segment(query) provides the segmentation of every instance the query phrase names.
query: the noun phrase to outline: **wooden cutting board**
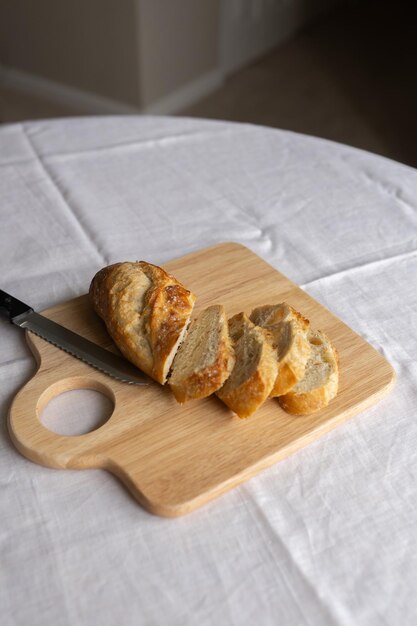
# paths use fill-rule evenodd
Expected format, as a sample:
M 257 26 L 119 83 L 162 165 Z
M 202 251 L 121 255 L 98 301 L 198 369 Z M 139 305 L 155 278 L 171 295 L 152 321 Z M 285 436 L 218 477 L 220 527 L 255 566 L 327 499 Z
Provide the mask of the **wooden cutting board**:
M 321 305 L 246 247 L 233 243 L 225 243 L 185 256 L 163 266 L 198 295 L 196 312 L 210 304 L 223 303 L 230 316 L 242 310 L 248 313 L 257 305 L 286 301 L 310 319 L 312 326 L 327 332 L 340 354 L 340 392 L 329 407 L 311 416 L 294 417 L 284 412 L 276 400 L 270 399 L 248 420 L 240 420 L 215 397 L 179 406 L 168 388 L 152 382 L 148 387 L 132 386 L 110 378 L 32 334 L 27 333 L 27 340 L 39 364 L 38 371 L 16 396 L 9 415 L 9 429 L 13 441 L 21 453 L 34 462 L 54 468 L 104 468 L 118 476 L 141 504 L 152 513 L 164 516 L 177 516 L 191 511 L 297 450 L 382 398 L 393 385 L 395 374 L 388 362 L 370 345 Z M 39 419 L 42 410 L 53 397 L 65 391 L 81 388 L 99 390 L 114 402 L 114 411 L 109 420 L 97 430 L 78 436 L 62 436 L 47 430 Z M 106 348 L 115 350 L 102 322 L 91 309 L 87 296 L 82 296 L 44 311 L 46 316 Z

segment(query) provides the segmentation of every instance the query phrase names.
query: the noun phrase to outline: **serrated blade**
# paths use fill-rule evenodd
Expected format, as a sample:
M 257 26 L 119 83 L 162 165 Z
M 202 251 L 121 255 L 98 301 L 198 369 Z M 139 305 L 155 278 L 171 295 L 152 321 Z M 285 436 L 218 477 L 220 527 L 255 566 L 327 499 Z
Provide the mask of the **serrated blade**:
M 29 330 L 57 347 L 74 356 L 93 367 L 123 382 L 139 385 L 148 385 L 149 381 L 144 374 L 137 370 L 121 357 L 105 349 L 34 311 L 31 310 L 13 318 L 12 322 L 22 328 Z

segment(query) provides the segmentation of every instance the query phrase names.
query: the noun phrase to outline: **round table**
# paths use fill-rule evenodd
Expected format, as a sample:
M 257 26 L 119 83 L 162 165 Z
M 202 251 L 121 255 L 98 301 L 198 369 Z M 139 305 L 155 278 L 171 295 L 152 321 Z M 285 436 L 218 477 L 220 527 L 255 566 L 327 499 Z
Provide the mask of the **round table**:
M 6 416 L 13 397 L 35 368 L 20 330 L 1 322 L 0 379 L 1 432 L 0 441 L 0 604 L 2 625 L 185 625 L 231 624 L 238 625 L 392 625 L 417 623 L 415 584 L 417 577 L 416 451 L 417 435 L 417 172 L 412 168 L 350 147 L 315 138 L 262 127 L 194 119 L 130 116 L 47 120 L 0 127 L 1 287 L 39 310 L 84 293 L 96 270 L 114 261 L 142 259 L 159 264 L 223 240 L 243 243 L 312 295 L 380 351 L 396 369 L 398 380 L 393 392 L 374 407 L 227 494 L 187 516 L 165 520 L 143 511 L 116 479 L 104 471 L 58 471 L 35 465 L 18 454 L 7 435 Z

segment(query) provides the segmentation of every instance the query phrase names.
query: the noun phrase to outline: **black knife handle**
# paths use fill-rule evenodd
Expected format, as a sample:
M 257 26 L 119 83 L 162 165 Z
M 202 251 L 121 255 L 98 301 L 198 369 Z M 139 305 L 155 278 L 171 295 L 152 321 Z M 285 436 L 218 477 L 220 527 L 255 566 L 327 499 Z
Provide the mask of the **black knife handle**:
M 15 298 L 9 294 L 1 290 L 0 291 L 0 315 L 7 318 L 8 320 L 12 322 L 14 318 L 24 313 L 29 312 L 33 310 L 31 307 Z

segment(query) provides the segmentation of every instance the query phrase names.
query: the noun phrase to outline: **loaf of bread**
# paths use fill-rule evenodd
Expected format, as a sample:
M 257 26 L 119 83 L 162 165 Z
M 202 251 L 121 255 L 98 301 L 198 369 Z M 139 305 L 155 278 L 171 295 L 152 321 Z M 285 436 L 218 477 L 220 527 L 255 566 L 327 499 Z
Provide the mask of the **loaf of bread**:
M 311 355 L 307 363 L 304 377 L 292 388 L 290 392 L 278 398 L 281 407 L 287 412 L 298 415 L 313 413 L 325 407 L 337 395 L 339 378 L 338 355 L 336 350 L 326 335 L 319 331 L 310 331 L 307 336 L 312 350 Z
M 183 403 L 189 400 L 203 398 L 215 393 L 224 383 L 229 376 L 235 362 L 234 353 L 228 330 L 228 324 L 225 310 L 222 305 L 212 305 L 204 310 L 197 318 L 192 321 L 185 337 L 175 357 L 172 368 L 172 372 L 168 381 L 177 401 Z
M 309 327 L 309 321 L 293 308 L 286 303 L 271 305 L 265 305 L 255 308 L 249 317 L 253 323 L 267 330 L 272 346 L 275 350 L 278 363 L 278 373 L 273 387 L 270 396 L 274 397 L 286 394 L 303 378 L 307 362 L 311 352 L 310 344 L 307 339 L 307 334 Z
M 241 418 L 250 417 L 268 397 L 278 397 L 279 404 L 286 411 L 295 415 L 313 413 L 325 407 L 337 394 L 339 377 L 337 352 L 323 332 L 311 330 L 308 320 L 286 303 L 260 306 L 254 309 L 249 317 L 244 313 L 237 314 L 228 321 L 223 305 L 214 305 L 207 308 L 189 325 L 196 296 L 162 268 L 143 261 L 118 263 L 104 268 L 95 275 L 90 286 L 90 296 L 94 309 L 103 320 L 112 339 L 126 358 L 159 383 L 164 384 L 167 380 L 178 402 L 207 397 L 213 393 Z
M 221 389 L 217 393 L 218 397 L 241 418 L 249 417 L 259 408 L 268 397 L 272 389 L 277 376 L 278 364 L 274 350 L 267 339 L 265 331 L 259 327 L 255 326 L 243 312 L 232 317 L 229 321 L 229 333 L 232 340 L 235 353 L 235 365 L 229 377 Z
M 94 309 L 105 322 L 108 332 L 123 355 L 136 366 L 161 384 L 165 383 L 175 354 L 185 334 L 192 312 L 196 296 L 172 276 L 159 267 L 143 261 L 118 263 L 104 268 L 95 275 L 90 286 L 90 295 Z

